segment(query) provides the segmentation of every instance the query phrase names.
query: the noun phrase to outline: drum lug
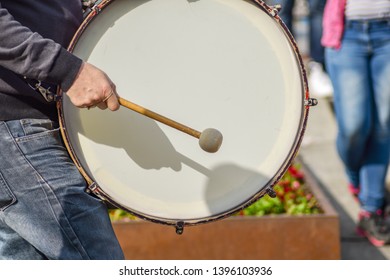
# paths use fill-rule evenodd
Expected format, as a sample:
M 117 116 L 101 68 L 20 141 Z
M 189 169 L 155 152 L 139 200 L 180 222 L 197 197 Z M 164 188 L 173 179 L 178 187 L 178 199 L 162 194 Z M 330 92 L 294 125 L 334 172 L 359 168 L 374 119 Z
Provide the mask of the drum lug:
M 316 106 L 318 104 L 318 100 L 314 98 L 310 98 L 306 100 L 305 101 L 305 106 Z
M 271 8 L 271 15 L 274 17 L 279 14 L 280 10 L 281 12 L 282 6 L 279 4 L 269 7 Z
M 99 14 L 101 12 L 101 8 L 97 5 L 96 5 L 91 8 L 93 12 L 96 12 L 94 13 Z
M 271 198 L 275 198 L 277 195 L 275 191 L 272 187 L 270 187 L 267 189 L 267 193 Z
M 184 228 L 184 222 L 182 221 L 178 221 L 180 222 L 177 222 L 175 226 L 176 230 L 176 233 L 179 235 L 183 234 Z
M 93 182 L 87 187 L 86 192 L 89 193 L 95 193 L 95 192 L 98 188 L 97 184 L 94 182 Z
M 89 15 L 92 10 L 95 14 L 101 13 L 100 12 L 101 10 L 98 5 L 101 0 L 82 0 L 83 14 L 84 18 L 88 15 Z

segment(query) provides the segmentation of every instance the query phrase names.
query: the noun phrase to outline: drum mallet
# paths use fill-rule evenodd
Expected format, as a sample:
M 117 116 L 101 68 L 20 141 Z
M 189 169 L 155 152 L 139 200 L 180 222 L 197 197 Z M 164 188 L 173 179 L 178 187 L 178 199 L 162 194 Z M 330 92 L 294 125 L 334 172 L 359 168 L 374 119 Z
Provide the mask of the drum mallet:
M 210 153 L 214 153 L 218 151 L 222 143 L 223 137 L 221 133 L 217 130 L 212 128 L 208 128 L 201 132 L 179 123 L 175 121 L 161 115 L 120 97 L 118 97 L 118 100 L 121 105 L 136 112 L 146 116 L 162 123 L 192 136 L 199 139 L 199 144 L 201 148 L 205 151 Z

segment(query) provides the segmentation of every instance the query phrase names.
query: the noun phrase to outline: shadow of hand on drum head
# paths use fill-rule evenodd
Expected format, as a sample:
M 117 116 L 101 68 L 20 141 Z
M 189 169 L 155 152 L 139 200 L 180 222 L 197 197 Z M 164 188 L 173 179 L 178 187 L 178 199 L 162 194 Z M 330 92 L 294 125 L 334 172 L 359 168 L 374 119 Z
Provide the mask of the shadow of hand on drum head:
M 181 162 L 173 146 L 165 134 L 157 124 L 156 121 L 129 110 L 120 110 L 114 113 L 96 109 L 88 111 L 83 110 L 82 114 L 89 114 L 83 118 L 83 134 L 92 141 L 111 147 L 123 149 L 132 160 L 143 169 L 160 169 L 166 167 L 178 171 L 181 169 Z

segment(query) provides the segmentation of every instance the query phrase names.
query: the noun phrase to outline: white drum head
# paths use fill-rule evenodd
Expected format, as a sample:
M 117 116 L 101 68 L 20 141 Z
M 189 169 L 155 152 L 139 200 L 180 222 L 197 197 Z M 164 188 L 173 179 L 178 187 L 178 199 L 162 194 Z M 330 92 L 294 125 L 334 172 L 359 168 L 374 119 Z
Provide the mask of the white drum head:
M 213 154 L 205 152 L 199 147 L 197 139 L 123 107 L 118 112 L 79 109 L 73 106 L 64 93 L 62 108 L 66 137 L 74 156 L 90 179 L 99 186 L 100 192 L 125 209 L 148 219 L 170 224 L 180 221 L 191 224 L 213 220 L 238 210 L 264 193 L 266 188 L 273 185 L 287 168 L 295 153 L 301 138 L 306 115 L 304 103 L 305 88 L 299 56 L 279 23 L 253 1 L 233 0 L 135 0 L 131 1 L 117 0 L 106 6 L 89 24 L 78 38 L 73 50 L 76 55 L 104 70 L 115 83 L 119 95 L 135 103 L 200 131 L 212 127 L 222 132 L 224 139 L 220 150 Z

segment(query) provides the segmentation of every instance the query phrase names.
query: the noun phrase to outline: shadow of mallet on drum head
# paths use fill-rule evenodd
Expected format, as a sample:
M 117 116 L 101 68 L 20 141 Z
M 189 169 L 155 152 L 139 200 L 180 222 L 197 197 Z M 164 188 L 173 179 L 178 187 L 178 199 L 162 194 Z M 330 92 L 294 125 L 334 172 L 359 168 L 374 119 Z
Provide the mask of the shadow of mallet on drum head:
M 120 105 L 136 112 L 150 118 L 169 126 L 187 134 L 194 137 L 199 139 L 199 146 L 205 151 L 210 153 L 214 153 L 218 151 L 222 143 L 223 137 L 221 132 L 216 129 L 212 128 L 208 128 L 200 132 L 196 130 L 178 122 L 138 105 L 123 98 L 120 97 L 118 98 Z

